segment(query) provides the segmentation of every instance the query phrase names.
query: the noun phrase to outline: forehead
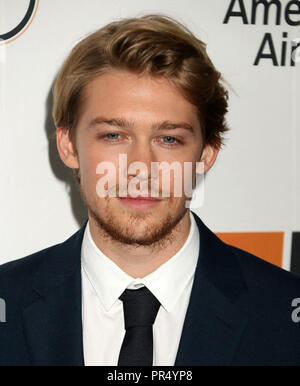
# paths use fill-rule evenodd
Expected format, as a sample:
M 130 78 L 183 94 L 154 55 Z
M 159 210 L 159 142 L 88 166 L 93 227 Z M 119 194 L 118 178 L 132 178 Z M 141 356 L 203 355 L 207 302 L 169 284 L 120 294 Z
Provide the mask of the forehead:
M 136 121 L 140 121 L 165 120 L 177 120 L 186 121 L 195 126 L 199 125 L 198 120 L 197 108 L 184 98 L 178 89 L 167 78 L 161 77 L 154 78 L 149 75 L 140 75 L 125 71 L 111 71 L 111 72 L 101 75 L 94 79 L 85 87 L 84 94 L 84 104 L 80 121 L 92 120 L 96 115 L 104 115 L 108 117 L 122 117 Z

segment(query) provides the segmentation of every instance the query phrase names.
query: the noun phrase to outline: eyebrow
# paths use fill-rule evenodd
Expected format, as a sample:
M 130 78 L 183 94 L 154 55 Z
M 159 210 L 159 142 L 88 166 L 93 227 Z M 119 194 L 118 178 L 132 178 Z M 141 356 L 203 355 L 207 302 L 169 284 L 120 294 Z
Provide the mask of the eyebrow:
M 99 116 L 95 118 L 88 124 L 88 128 L 92 128 L 101 124 L 106 124 L 123 128 L 134 128 L 134 122 L 132 121 L 127 120 L 123 118 L 110 118 L 110 119 L 103 117 Z M 151 127 L 152 130 L 173 130 L 179 128 L 180 128 L 184 129 L 188 131 L 192 134 L 195 135 L 195 131 L 193 127 L 189 124 L 185 122 L 182 122 L 174 123 L 167 120 L 162 122 L 153 124 Z

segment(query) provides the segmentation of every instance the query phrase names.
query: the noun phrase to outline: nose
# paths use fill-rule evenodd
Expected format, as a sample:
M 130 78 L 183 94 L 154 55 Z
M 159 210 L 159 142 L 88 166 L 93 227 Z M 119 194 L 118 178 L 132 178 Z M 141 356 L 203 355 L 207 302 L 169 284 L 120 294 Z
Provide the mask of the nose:
M 150 143 L 145 140 L 139 140 L 130 150 L 127 154 L 128 177 L 133 176 L 137 176 L 141 180 L 145 180 L 149 179 L 155 176 L 151 176 L 151 166 L 152 162 L 157 162 L 156 155 L 155 157 L 154 151 Z

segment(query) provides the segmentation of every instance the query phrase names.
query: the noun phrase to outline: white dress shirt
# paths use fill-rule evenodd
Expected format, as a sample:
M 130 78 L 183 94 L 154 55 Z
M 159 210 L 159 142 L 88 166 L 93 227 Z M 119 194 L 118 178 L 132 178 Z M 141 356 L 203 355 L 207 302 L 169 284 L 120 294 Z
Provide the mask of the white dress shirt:
M 88 222 L 85 231 L 81 251 L 82 273 L 82 311 L 84 360 L 86 366 L 117 366 L 121 346 L 125 335 L 123 307 L 123 302 L 118 298 L 126 288 L 137 289 L 144 285 L 151 291 L 161 304 L 153 326 L 153 366 L 174 366 L 185 316 L 189 301 L 196 266 L 198 258 L 200 241 L 198 228 L 192 213 L 190 212 L 191 225 L 189 234 L 183 246 L 176 254 L 150 274 L 142 278 L 133 278 L 126 273 L 96 246 L 91 236 Z

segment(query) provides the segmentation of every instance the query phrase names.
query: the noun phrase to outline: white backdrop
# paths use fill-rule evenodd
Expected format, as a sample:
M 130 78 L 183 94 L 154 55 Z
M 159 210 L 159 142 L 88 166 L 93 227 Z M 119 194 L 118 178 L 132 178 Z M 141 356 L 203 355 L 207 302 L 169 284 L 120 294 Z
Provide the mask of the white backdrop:
M 40 0 L 35 17 L 26 31 L 15 40 L 0 46 L 0 102 L 1 158 L 0 201 L 1 205 L 0 228 L 0 263 L 15 259 L 64 240 L 79 228 L 84 218 L 84 210 L 79 203 L 78 193 L 66 183 L 67 170 L 61 165 L 53 143 L 48 139 L 54 131 L 49 110 L 51 103 L 50 91 L 53 81 L 62 62 L 76 42 L 84 36 L 116 18 L 141 15 L 147 13 L 166 13 L 184 23 L 208 45 L 208 52 L 217 67 L 236 92 L 230 92 L 230 109 L 228 120 L 231 130 L 226 137 L 226 145 L 206 179 L 204 206 L 195 211 L 214 232 L 236 232 L 285 231 L 283 268 L 289 269 L 291 231 L 300 231 L 300 180 L 299 176 L 300 158 L 300 120 L 299 116 L 300 76 L 300 61 L 294 66 L 290 66 L 289 52 L 292 40 L 300 37 L 300 26 L 289 26 L 284 17 L 284 8 L 290 2 L 281 0 L 282 9 L 280 24 L 275 23 L 276 7 L 270 8 L 269 25 L 263 25 L 263 6 L 257 9 L 256 24 L 243 24 L 242 17 L 231 17 L 226 25 L 223 22 L 231 0 L 85 0 Z M 12 29 L 21 19 L 28 8 L 29 0 L 0 0 L 0 35 Z M 265 33 L 270 33 L 280 62 L 282 40 L 287 42 L 287 62 L 285 66 L 274 66 L 271 59 L 261 59 L 258 66 L 253 65 Z M 253 1 L 244 0 L 249 23 Z M 289 18 L 300 21 L 300 16 L 295 13 Z M 240 6 L 237 0 L 233 10 L 238 11 Z M 283 32 L 287 32 L 289 37 L 283 38 Z M 297 3 L 290 9 L 297 10 Z

